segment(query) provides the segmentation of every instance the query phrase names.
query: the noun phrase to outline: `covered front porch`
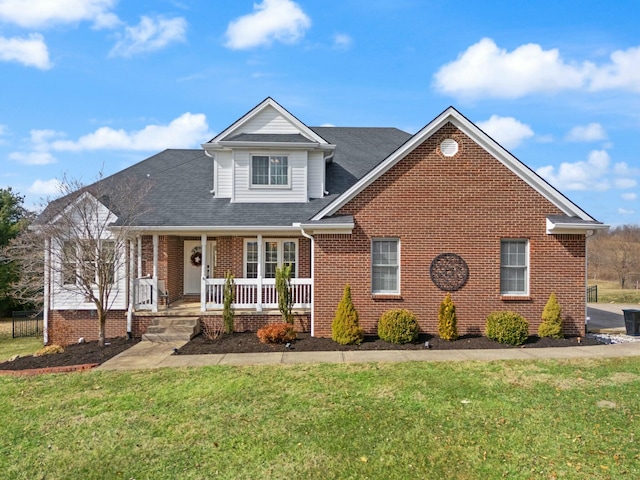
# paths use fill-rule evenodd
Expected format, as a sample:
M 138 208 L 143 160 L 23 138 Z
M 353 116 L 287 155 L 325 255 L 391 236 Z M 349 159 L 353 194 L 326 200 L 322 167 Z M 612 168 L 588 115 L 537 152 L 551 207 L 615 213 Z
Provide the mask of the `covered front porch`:
M 191 235 L 141 235 L 131 240 L 129 247 L 130 312 L 141 313 L 145 312 L 156 313 L 178 307 L 212 313 L 221 312 L 224 307 L 225 275 L 230 272 L 233 277 L 235 300 L 232 306 L 236 311 L 251 312 L 261 312 L 278 311 L 279 298 L 275 283 L 275 267 L 287 263 L 292 265 L 291 289 L 294 310 L 308 313 L 312 307 L 313 280 L 311 276 L 310 241 L 301 236 L 252 235 L 230 236 L 203 234 L 198 237 Z

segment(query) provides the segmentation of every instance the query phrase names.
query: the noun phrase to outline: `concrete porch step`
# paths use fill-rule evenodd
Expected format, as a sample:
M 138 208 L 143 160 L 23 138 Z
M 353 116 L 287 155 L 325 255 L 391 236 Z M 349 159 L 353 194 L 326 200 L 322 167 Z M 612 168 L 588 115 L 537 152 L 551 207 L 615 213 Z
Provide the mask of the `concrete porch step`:
M 199 317 L 156 317 L 151 320 L 151 323 L 147 329 L 146 333 L 142 335 L 142 340 L 159 343 L 182 341 L 189 341 L 200 332 L 200 321 Z

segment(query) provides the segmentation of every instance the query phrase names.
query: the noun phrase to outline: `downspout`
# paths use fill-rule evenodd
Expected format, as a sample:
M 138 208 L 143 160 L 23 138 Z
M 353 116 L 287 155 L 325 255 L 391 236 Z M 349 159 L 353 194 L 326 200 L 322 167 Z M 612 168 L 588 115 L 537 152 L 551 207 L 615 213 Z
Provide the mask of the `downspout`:
M 591 319 L 588 315 L 587 297 L 588 281 L 588 238 L 594 234 L 593 230 L 589 230 L 585 232 L 585 279 L 584 290 L 585 294 L 584 313 L 585 322 L 584 331 L 585 338 L 588 332 L 588 321 Z
M 313 236 L 305 232 L 304 228 L 301 224 L 297 224 L 300 228 L 302 236 L 309 239 L 311 243 L 310 249 L 311 251 L 311 277 L 312 281 L 311 300 L 311 320 L 310 333 L 311 337 L 315 337 L 315 303 L 314 299 L 315 279 L 315 242 Z
M 135 260 L 134 255 L 134 242 L 131 238 L 128 243 L 129 249 L 129 259 L 127 272 L 128 272 L 129 303 L 127 313 L 127 337 L 129 340 L 132 339 L 132 318 L 133 314 L 134 294 L 135 283 L 134 276 L 134 264 Z
M 50 291 L 50 270 L 49 266 L 50 258 L 50 238 L 45 238 L 44 263 L 44 287 L 43 310 L 43 341 L 44 345 L 48 345 L 49 335 L 49 325 Z

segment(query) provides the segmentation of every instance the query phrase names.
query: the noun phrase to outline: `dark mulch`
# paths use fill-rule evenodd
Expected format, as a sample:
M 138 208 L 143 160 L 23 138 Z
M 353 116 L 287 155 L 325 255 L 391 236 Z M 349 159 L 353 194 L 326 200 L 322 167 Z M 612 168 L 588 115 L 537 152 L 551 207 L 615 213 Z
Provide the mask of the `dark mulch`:
M 399 345 L 386 342 L 375 336 L 367 336 L 361 345 L 341 345 L 328 338 L 310 337 L 309 333 L 299 333 L 297 338 L 288 348 L 281 344 L 266 344 L 260 343 L 255 333 L 246 332 L 224 335 L 214 340 L 209 340 L 202 335 L 197 336 L 175 353 L 180 355 L 269 352 L 290 350 L 303 352 L 314 351 L 402 350 L 416 350 L 425 349 L 425 342 L 429 342 L 430 348 L 434 350 L 520 348 L 537 348 L 588 345 L 595 345 L 599 344 L 595 339 L 582 337 L 579 344 L 576 336 L 562 339 L 540 338 L 532 335 L 523 346 L 517 347 L 501 344 L 482 336 L 465 335 L 454 341 L 445 341 L 436 336 L 424 334 L 420 335 L 419 340 L 414 343 Z
M 63 353 L 45 355 L 40 357 L 28 356 L 21 357 L 11 362 L 7 361 L 0 364 L 0 370 L 22 370 L 52 367 L 77 365 L 88 364 L 101 364 L 113 357 L 126 350 L 140 341 L 140 339 L 135 339 L 129 340 L 123 337 L 106 340 L 107 345 L 103 348 L 98 347 L 97 341 L 88 342 L 80 344 L 73 344 L 66 347 Z

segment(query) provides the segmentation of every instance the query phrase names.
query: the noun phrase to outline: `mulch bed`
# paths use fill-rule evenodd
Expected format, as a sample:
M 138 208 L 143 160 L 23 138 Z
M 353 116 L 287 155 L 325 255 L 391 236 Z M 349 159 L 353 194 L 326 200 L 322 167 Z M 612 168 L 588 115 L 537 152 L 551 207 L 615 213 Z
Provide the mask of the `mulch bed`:
M 288 348 L 281 344 L 266 344 L 260 343 L 255 333 L 247 332 L 222 335 L 214 340 L 210 340 L 201 335 L 197 336 L 175 353 L 179 355 L 272 352 L 284 351 L 288 350 L 306 352 L 315 351 L 347 351 L 370 350 L 424 350 L 427 340 L 431 349 L 436 350 L 521 348 L 538 348 L 589 345 L 599 345 L 596 339 L 582 337 L 579 344 L 576 336 L 562 339 L 541 338 L 531 335 L 524 345 L 517 347 L 501 344 L 482 336 L 465 335 L 454 341 L 445 341 L 434 335 L 421 334 L 417 342 L 399 345 L 386 342 L 375 336 L 366 336 L 362 344 L 358 345 L 341 345 L 328 338 L 310 337 L 309 333 L 299 333 L 297 338 Z
M 311 337 L 308 333 L 299 333 L 297 339 L 291 343 L 289 348 L 281 344 L 261 344 L 254 332 L 244 332 L 222 335 L 214 340 L 209 340 L 202 335 L 197 336 L 177 351 L 176 355 L 218 354 L 227 353 L 251 353 L 289 351 L 311 352 L 318 351 L 399 350 L 425 350 L 425 342 L 429 342 L 430 348 L 434 350 L 536 348 L 589 345 L 600 345 L 596 339 L 582 336 L 580 344 L 575 336 L 562 339 L 540 338 L 532 335 L 524 345 L 517 347 L 501 344 L 482 336 L 466 335 L 453 342 L 445 341 L 434 335 L 421 334 L 417 342 L 399 345 L 386 342 L 375 336 L 366 336 L 361 345 L 341 345 L 328 338 Z M 101 348 L 97 346 L 97 341 L 68 345 L 63 353 L 46 355 L 41 357 L 25 356 L 12 361 L 0 363 L 0 371 L 18 371 L 33 370 L 37 373 L 44 373 L 35 369 L 46 369 L 46 372 L 69 371 L 74 369 L 65 367 L 80 367 L 85 368 L 103 363 L 139 342 L 141 339 L 128 339 L 121 337 L 107 340 L 108 346 Z
M 45 355 L 40 357 L 28 356 L 20 357 L 13 361 L 7 361 L 0 364 L 0 370 L 21 370 L 40 369 L 54 367 L 65 367 L 90 364 L 101 364 L 113 357 L 126 350 L 140 341 L 140 339 L 135 339 L 129 340 L 122 337 L 107 340 L 108 345 L 103 348 L 99 347 L 97 341 L 88 342 L 66 346 L 63 353 Z

